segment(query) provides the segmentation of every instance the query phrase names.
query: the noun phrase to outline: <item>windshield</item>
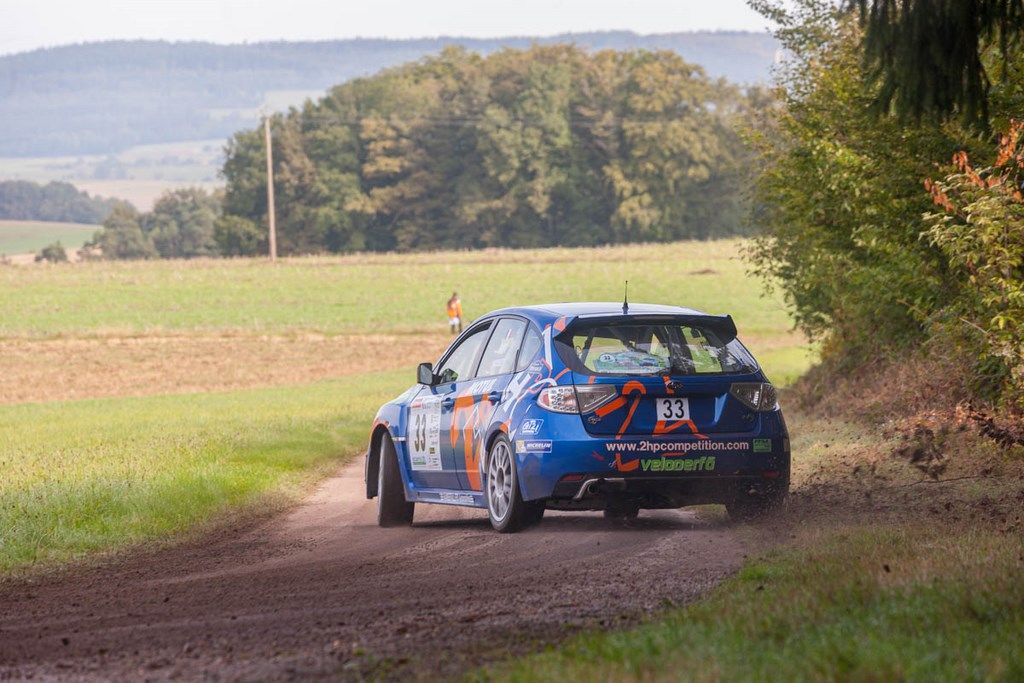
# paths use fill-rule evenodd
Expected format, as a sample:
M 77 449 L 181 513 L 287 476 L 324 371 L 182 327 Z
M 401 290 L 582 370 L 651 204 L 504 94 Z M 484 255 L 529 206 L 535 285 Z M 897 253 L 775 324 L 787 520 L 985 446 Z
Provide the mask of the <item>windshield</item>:
M 625 324 L 576 325 L 572 330 L 559 337 L 559 352 L 566 363 L 577 371 L 608 375 L 665 374 L 679 375 L 749 373 L 757 370 L 756 362 L 736 339 L 724 344 L 712 330 L 690 325 L 662 324 Z

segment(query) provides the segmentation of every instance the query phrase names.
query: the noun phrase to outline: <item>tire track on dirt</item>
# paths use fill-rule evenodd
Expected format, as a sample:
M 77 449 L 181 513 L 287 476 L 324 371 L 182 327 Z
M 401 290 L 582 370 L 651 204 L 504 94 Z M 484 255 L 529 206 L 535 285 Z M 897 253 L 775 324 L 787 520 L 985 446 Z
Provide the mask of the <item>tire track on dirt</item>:
M 241 679 L 402 677 L 435 678 L 459 672 L 485 661 L 541 647 L 583 628 L 626 626 L 670 601 L 677 604 L 695 599 L 740 566 L 744 549 L 727 526 L 703 521 L 690 511 L 647 511 L 629 527 L 614 526 L 595 513 L 549 513 L 541 525 L 516 535 L 495 535 L 482 511 L 420 505 L 412 528 L 382 529 L 375 526 L 375 502 L 364 499 L 360 463 L 353 463 L 323 483 L 309 499 L 289 512 L 242 529 L 227 529 L 173 548 L 138 553 L 103 567 L 73 570 L 61 576 L 9 583 L 0 588 L 0 678 L 115 679 Z

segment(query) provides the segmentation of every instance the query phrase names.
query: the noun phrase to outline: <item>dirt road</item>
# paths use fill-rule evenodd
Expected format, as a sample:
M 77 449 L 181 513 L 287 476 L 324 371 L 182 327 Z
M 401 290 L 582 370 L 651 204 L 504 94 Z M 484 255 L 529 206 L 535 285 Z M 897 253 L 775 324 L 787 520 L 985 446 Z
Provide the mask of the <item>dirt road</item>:
M 678 604 L 698 596 L 738 567 L 744 551 L 727 527 L 700 521 L 691 511 L 646 512 L 629 527 L 612 526 L 596 513 L 550 513 L 539 527 L 511 536 L 492 532 L 482 511 L 421 505 L 412 528 L 380 529 L 375 526 L 375 503 L 363 497 L 360 465 L 356 462 L 322 484 L 306 502 L 283 515 L 172 548 L 138 554 L 102 568 L 72 571 L 67 576 L 0 587 L 0 678 L 121 679 L 242 679 L 400 677 L 430 678 L 459 672 L 489 660 L 543 646 L 581 628 L 627 625 L 669 601 Z

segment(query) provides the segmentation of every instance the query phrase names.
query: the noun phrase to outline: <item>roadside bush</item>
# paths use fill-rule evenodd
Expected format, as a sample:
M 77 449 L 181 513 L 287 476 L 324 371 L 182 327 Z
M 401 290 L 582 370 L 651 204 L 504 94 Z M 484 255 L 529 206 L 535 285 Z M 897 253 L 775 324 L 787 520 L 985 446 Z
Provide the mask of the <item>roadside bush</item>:
M 946 159 L 956 149 L 987 149 L 974 136 L 955 127 L 904 123 L 891 118 L 876 119 L 869 110 L 874 94 L 865 77 L 861 53 L 862 35 L 855 19 L 829 3 L 806 0 L 782 19 L 780 38 L 792 56 L 779 74 L 783 106 L 772 110 L 753 138 L 760 152 L 760 172 L 757 180 L 758 220 L 764 230 L 748 254 L 756 270 L 782 289 L 800 327 L 813 338 L 822 341 L 825 354 L 845 366 L 870 362 L 886 349 L 919 342 L 925 337 L 932 313 L 956 295 L 960 284 L 949 272 L 944 251 L 921 239 L 922 215 L 932 207 L 927 195 L 921 191 L 921 180 L 934 172 L 935 160 Z
M 791 56 L 778 73 L 782 107 L 770 109 L 754 137 L 761 160 L 756 186 L 758 220 L 764 231 L 748 254 L 755 269 L 782 289 L 800 327 L 820 343 L 831 376 L 902 363 L 908 354 L 935 364 L 935 373 L 956 377 L 958 389 L 968 389 L 970 398 L 1024 410 L 1024 124 L 1011 122 L 1010 116 L 1024 109 L 1024 49 L 1015 44 L 1008 47 L 1006 69 L 992 69 L 989 126 L 1007 132 L 1001 139 L 951 120 L 909 120 L 872 109 L 879 92 L 864 60 L 864 38 L 856 16 L 830 0 L 795 0 L 791 3 L 758 0 L 753 3 L 781 26 L 777 34 Z M 951 390 L 935 396 L 944 403 L 954 402 L 951 382 Z M 948 373 L 950 360 L 963 364 L 955 373 Z M 976 165 L 970 160 L 993 160 Z
M 925 181 L 933 202 L 943 210 L 926 214 L 924 239 L 942 251 L 954 277 L 968 284 L 949 305 L 947 317 L 952 325 L 967 328 L 968 337 L 980 345 L 976 376 L 979 382 L 979 393 L 1001 398 L 1018 408 L 1024 408 L 1024 195 L 1021 190 L 1024 182 L 1024 123 L 1012 122 L 999 147 L 995 162 L 987 167 L 975 168 L 965 152 L 958 153 L 952 158 L 957 171 L 937 182 Z

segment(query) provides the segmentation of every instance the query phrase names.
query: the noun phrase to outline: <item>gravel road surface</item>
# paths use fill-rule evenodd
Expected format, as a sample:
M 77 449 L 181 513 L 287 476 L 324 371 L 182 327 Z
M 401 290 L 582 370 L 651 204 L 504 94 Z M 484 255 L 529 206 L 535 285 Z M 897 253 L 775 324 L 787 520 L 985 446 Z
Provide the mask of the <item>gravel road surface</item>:
M 693 600 L 739 567 L 744 549 L 726 524 L 703 521 L 690 511 L 649 511 L 627 527 L 609 523 L 598 513 L 548 513 L 541 525 L 516 535 L 493 533 L 483 511 L 441 506 L 419 506 L 414 527 L 382 530 L 375 525 L 375 502 L 364 499 L 361 463 L 353 463 L 325 482 L 306 501 L 283 514 L 229 528 L 170 548 L 138 552 L 98 567 L 77 569 L 30 581 L 10 582 L 0 588 L 0 679 L 123 680 L 255 680 L 301 678 L 438 678 L 457 674 L 485 662 L 543 647 L 581 629 L 624 627 L 665 606 Z

